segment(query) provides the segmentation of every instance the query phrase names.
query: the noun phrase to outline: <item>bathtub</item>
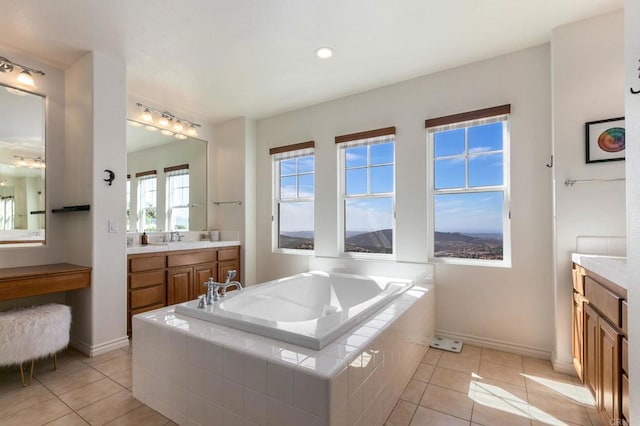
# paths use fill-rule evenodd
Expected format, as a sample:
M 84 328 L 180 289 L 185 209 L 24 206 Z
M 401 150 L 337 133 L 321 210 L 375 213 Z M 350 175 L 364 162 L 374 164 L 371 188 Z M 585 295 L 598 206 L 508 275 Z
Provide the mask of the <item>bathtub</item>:
M 175 309 L 176 313 L 227 326 L 315 350 L 321 349 L 378 309 L 409 289 L 414 283 L 410 280 L 384 277 L 311 271 L 249 287 L 241 292 L 237 291 L 229 292 L 225 298 L 200 310 L 196 300 L 176 305 Z

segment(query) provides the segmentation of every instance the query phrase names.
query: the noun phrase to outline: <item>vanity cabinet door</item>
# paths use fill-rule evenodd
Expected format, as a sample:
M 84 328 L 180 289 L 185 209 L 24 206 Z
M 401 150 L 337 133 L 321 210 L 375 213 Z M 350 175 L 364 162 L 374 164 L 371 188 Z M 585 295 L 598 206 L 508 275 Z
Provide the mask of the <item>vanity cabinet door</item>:
M 584 334 L 584 314 L 583 310 L 584 301 L 583 296 L 576 292 L 573 293 L 574 299 L 572 309 L 572 328 L 573 326 L 572 335 L 573 339 L 572 344 L 573 365 L 580 379 L 583 380 Z
M 189 300 L 192 292 L 193 274 L 193 267 L 181 267 L 177 268 L 171 268 L 167 269 L 167 303 L 170 305 L 185 302 Z
M 598 386 L 597 363 L 598 318 L 597 312 L 591 308 L 587 303 L 584 306 L 584 352 L 583 369 L 584 383 L 598 404 L 597 393 Z
M 600 411 L 603 413 L 609 425 L 618 424 L 620 413 L 621 382 L 620 361 L 621 350 L 620 347 L 621 337 L 618 333 L 604 318 L 600 317 L 598 324 L 598 361 L 599 365 L 598 374 L 599 387 L 598 398 Z
M 209 278 L 213 278 L 214 282 L 218 280 L 217 269 L 217 263 L 213 262 L 199 264 L 194 266 L 194 279 L 192 288 L 191 299 L 195 299 L 202 294 L 206 294 L 206 287 L 203 286 L 203 283 L 207 282 Z

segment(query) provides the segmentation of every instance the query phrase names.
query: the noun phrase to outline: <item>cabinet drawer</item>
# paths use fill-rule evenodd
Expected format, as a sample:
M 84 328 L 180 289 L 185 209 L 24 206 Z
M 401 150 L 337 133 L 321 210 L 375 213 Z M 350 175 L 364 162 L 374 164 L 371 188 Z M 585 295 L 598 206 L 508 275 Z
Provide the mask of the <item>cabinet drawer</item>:
M 628 335 L 628 304 L 626 300 L 624 300 L 623 302 L 622 300 L 621 314 L 622 318 L 621 319 L 621 327 L 623 332 L 627 337 Z
M 591 306 L 596 308 L 603 313 L 606 318 L 618 327 L 620 327 L 620 312 L 621 298 L 608 290 L 588 276 L 585 276 L 585 295 Z
M 624 372 L 628 375 L 629 375 L 628 361 L 628 341 L 626 338 L 622 338 L 622 368 Z
M 235 260 L 239 258 L 239 247 L 235 246 L 233 247 L 219 248 L 218 251 L 218 261 L 233 260 Z
M 165 297 L 165 286 L 155 286 L 153 287 L 145 288 L 131 291 L 131 295 L 130 302 L 131 304 L 130 309 L 133 310 L 149 305 L 162 304 L 164 305 Z
M 129 281 L 130 289 L 134 289 L 143 287 L 147 287 L 153 285 L 164 285 L 164 276 L 165 278 L 164 270 L 156 270 L 158 271 L 145 272 L 141 273 L 133 274 L 129 276 Z
M 167 267 L 173 267 L 182 266 L 198 264 L 198 263 L 215 262 L 216 260 L 216 250 L 214 249 L 205 250 L 197 251 L 175 254 L 171 254 L 167 256 Z
M 136 272 L 145 271 L 164 268 L 164 255 L 159 256 L 143 257 L 137 258 L 133 258 L 129 259 L 129 272 Z

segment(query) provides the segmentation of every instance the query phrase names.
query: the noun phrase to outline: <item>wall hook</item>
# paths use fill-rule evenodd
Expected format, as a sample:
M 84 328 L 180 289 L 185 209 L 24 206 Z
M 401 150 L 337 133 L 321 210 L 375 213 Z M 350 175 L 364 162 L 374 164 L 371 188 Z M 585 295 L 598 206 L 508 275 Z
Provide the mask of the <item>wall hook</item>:
M 115 180 L 115 173 L 112 171 L 108 169 L 105 169 L 104 172 L 108 174 L 108 178 L 104 179 L 102 179 L 106 182 L 108 182 L 108 185 L 111 186 L 113 181 Z
M 548 168 L 552 168 L 553 166 L 553 155 L 551 155 L 551 160 L 549 164 L 546 164 L 547 169 Z

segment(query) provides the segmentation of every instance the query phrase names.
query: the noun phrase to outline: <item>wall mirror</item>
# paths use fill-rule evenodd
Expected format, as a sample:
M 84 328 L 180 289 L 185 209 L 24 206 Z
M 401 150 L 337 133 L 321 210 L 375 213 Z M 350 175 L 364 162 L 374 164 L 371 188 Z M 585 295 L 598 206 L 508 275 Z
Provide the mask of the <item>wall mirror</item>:
M 127 129 L 127 231 L 132 232 L 198 231 L 207 229 L 207 141 L 191 137 L 176 139 L 172 133 L 146 123 L 129 119 Z
M 43 245 L 45 241 L 45 173 L 46 168 L 45 153 L 45 97 L 8 86 L 0 84 L 0 248 L 9 244 L 32 244 Z

